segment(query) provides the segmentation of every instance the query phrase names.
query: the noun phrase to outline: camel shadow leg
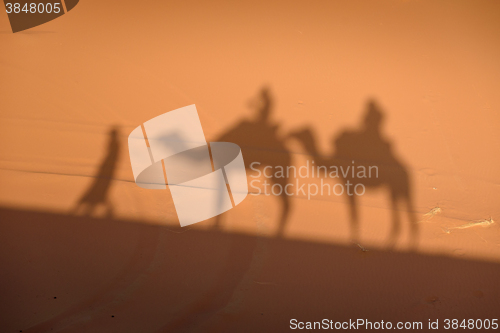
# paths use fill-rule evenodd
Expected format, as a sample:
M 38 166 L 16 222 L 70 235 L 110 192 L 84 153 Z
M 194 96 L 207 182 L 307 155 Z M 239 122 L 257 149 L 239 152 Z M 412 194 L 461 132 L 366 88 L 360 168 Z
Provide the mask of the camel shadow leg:
M 400 214 L 398 210 L 399 203 L 399 199 L 393 194 L 391 196 L 391 206 L 392 222 L 392 226 L 387 245 L 388 249 L 392 249 L 395 245 L 398 237 L 400 233 L 401 226 L 400 219 Z
M 350 223 L 351 237 L 351 241 L 355 244 L 359 244 L 359 220 L 357 204 L 356 196 L 354 195 L 350 195 L 352 196 L 348 196 L 350 209 L 350 216 L 351 220 Z
M 280 185 L 282 191 L 279 197 L 282 206 L 282 210 L 278 226 L 277 237 L 283 237 L 286 225 L 290 211 L 290 198 L 286 192 L 286 185 L 288 185 L 288 178 L 279 178 L 273 177 L 272 180 L 273 185 L 276 184 Z
M 277 235 L 279 237 L 283 237 L 285 228 L 287 221 L 290 209 L 290 205 L 289 198 L 286 194 L 282 193 L 283 194 L 279 197 L 282 203 L 282 212 L 279 223 Z
M 417 249 L 418 245 L 418 239 L 419 235 L 418 222 L 413 210 L 413 206 L 410 198 L 407 198 L 407 205 L 408 215 L 410 226 L 410 240 L 409 249 L 413 251 Z

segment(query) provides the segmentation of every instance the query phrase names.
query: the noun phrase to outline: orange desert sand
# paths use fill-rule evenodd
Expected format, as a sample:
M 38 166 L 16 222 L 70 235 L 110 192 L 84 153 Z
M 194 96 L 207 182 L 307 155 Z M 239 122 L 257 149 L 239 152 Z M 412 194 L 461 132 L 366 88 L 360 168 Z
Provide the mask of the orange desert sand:
M 6 14 L 0 14 L 0 267 L 0 332 L 289 332 L 291 319 L 306 321 L 365 319 L 373 321 L 422 321 L 426 332 L 428 319 L 492 319 L 500 317 L 500 61 L 500 3 L 496 1 L 206 1 L 112 1 L 82 0 L 70 13 L 45 24 L 13 35 Z M 380 180 L 366 185 L 366 193 L 350 203 L 347 195 L 259 195 L 253 186 L 246 200 L 220 217 L 180 228 L 169 190 L 145 190 L 134 184 L 126 138 L 135 127 L 156 116 L 190 104 L 196 105 L 207 141 L 229 140 L 241 146 L 246 165 L 256 160 L 272 167 L 292 165 L 298 167 L 342 158 L 379 166 Z M 267 179 L 248 168 L 248 180 L 262 184 Z M 297 179 L 305 184 L 321 184 L 322 178 Z M 296 179 L 275 178 L 273 184 L 295 183 Z M 332 186 L 343 179 L 322 179 Z M 391 190 L 398 205 L 392 206 Z

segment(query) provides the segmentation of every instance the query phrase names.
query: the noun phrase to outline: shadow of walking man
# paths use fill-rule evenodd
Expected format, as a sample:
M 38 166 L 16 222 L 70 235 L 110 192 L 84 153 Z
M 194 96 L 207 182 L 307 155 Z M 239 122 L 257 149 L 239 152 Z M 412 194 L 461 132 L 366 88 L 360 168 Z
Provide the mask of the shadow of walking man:
M 113 207 L 109 200 L 108 195 L 109 189 L 114 176 L 117 162 L 120 153 L 120 149 L 118 139 L 119 135 L 119 131 L 117 127 L 110 128 L 106 155 L 101 163 L 97 172 L 93 177 L 94 179 L 88 189 L 83 194 L 71 211 L 72 214 L 77 214 L 82 210 L 84 216 L 91 216 L 99 205 L 104 205 L 106 209 L 106 217 L 111 218 L 113 215 Z
M 374 100 L 370 100 L 367 104 L 366 113 L 359 129 L 343 131 L 332 140 L 332 153 L 324 158 L 318 151 L 316 139 L 312 130 L 308 128 L 292 133 L 291 136 L 299 140 L 318 165 L 323 165 L 330 169 L 335 167 L 343 171 L 338 174 L 343 184 L 351 184 L 351 189 L 356 189 L 357 185 L 364 189 L 386 188 L 389 192 L 392 218 L 392 227 L 387 244 L 390 249 L 395 245 L 401 229 L 400 214 L 401 206 L 407 211 L 410 224 L 410 248 L 415 249 L 417 244 L 418 232 L 418 226 L 414 213 L 412 197 L 410 176 L 406 168 L 393 151 L 392 143 L 385 138 L 381 131 L 384 115 L 380 108 Z M 357 191 L 344 191 L 349 203 L 350 211 L 350 219 L 351 239 L 356 245 L 359 241 L 359 220 Z M 367 169 L 373 172 L 367 174 Z

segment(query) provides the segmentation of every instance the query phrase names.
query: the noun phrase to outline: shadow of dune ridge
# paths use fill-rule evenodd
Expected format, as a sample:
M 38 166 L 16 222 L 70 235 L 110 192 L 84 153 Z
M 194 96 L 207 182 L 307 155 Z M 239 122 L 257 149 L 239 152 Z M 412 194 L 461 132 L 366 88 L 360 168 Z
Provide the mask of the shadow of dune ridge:
M 300 321 L 321 321 L 324 317 L 338 322 L 361 318 L 373 321 L 421 321 L 426 333 L 428 320 L 451 318 L 497 318 L 500 301 L 500 288 L 497 282 L 500 271 L 500 264 L 420 254 L 412 252 L 402 253 L 373 250 L 365 253 L 346 246 L 276 238 L 266 238 L 265 258 L 260 268 L 245 278 L 257 241 L 255 236 L 223 232 L 219 230 L 174 229 L 144 224 L 140 221 L 99 218 L 0 207 L 0 264 L 3 268 L 1 278 L 0 320 L 3 332 L 168 332 L 276 332 L 288 330 L 290 319 L 296 318 Z
M 346 129 L 331 138 L 332 151 L 325 156 L 318 151 L 316 137 L 313 129 L 308 127 L 292 132 L 289 136 L 300 141 L 308 154 L 312 156 L 317 166 L 325 166 L 327 171 L 323 171 L 324 177 L 337 167 L 338 177 L 341 184 L 351 184 L 351 192 L 346 191 L 342 192 L 348 201 L 350 209 L 350 218 L 351 240 L 355 243 L 359 243 L 359 210 L 358 195 L 364 194 L 364 190 L 383 188 L 387 189 L 389 193 L 389 200 L 392 213 L 392 228 L 387 243 L 388 248 L 392 248 L 400 235 L 401 224 L 400 217 L 400 210 L 403 209 L 407 212 L 410 225 L 410 247 L 416 250 L 418 238 L 418 225 L 414 213 L 411 183 L 411 179 L 408 169 L 394 151 L 394 144 L 385 137 L 382 132 L 382 126 L 385 115 L 378 103 L 374 100 L 368 100 L 364 117 L 357 129 Z

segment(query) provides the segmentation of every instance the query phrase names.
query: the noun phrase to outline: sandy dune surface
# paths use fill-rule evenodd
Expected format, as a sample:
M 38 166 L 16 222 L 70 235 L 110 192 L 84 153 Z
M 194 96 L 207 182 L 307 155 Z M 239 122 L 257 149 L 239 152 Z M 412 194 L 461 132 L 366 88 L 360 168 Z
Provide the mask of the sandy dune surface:
M 426 332 L 428 319 L 500 319 L 500 205 L 500 93 L 500 4 L 496 1 L 237 1 L 141 1 L 108 2 L 83 0 L 69 13 L 38 27 L 13 34 L 6 14 L 0 15 L 0 294 L 0 332 L 289 332 L 291 319 L 306 321 L 365 319 L 376 321 L 422 321 Z M 230 141 L 242 147 L 251 192 L 243 203 L 221 216 L 181 229 L 169 190 L 144 190 L 134 183 L 126 140 L 133 128 L 158 115 L 190 104 L 196 105 L 207 141 Z M 349 174 L 334 179 L 312 174 L 313 166 L 378 166 L 378 178 L 357 180 L 366 185 L 366 192 L 354 200 L 346 195 L 326 194 L 326 190 L 353 178 Z M 308 171 L 308 176 L 276 177 L 279 167 Z M 279 194 L 277 190 L 291 183 L 292 195 Z M 252 170 L 251 162 L 269 169 Z

